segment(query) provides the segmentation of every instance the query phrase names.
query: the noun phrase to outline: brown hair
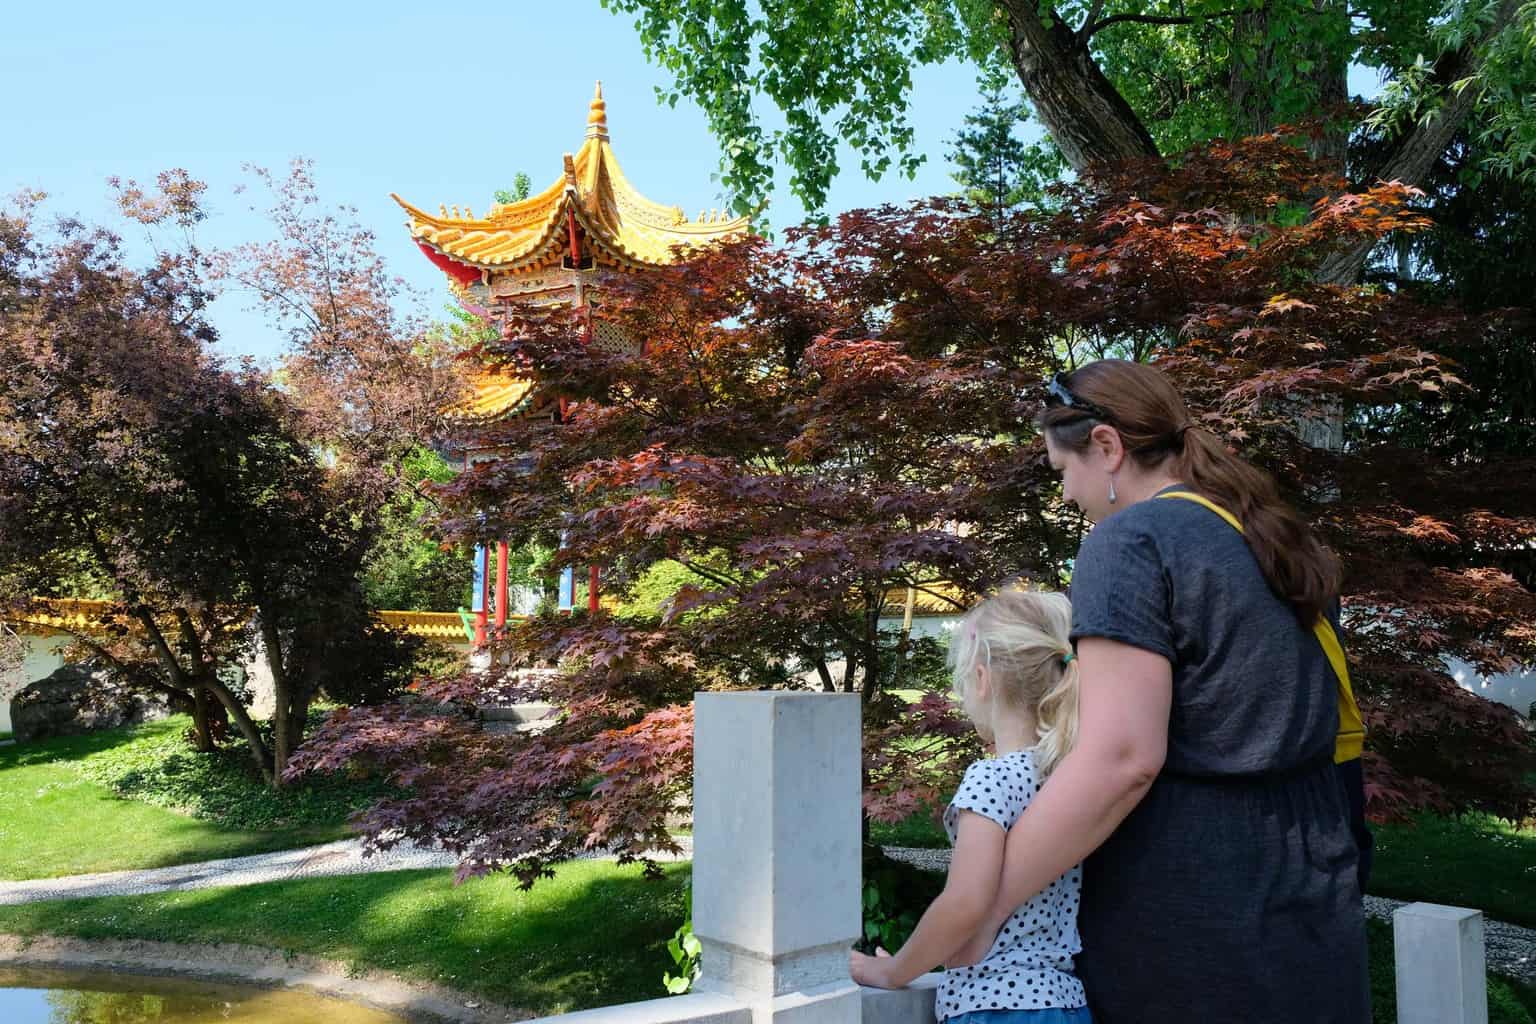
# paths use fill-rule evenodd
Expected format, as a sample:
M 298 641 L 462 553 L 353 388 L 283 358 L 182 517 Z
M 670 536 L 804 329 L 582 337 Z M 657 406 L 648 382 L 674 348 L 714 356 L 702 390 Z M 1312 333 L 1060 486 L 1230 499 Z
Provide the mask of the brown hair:
M 1302 624 L 1309 625 L 1331 605 L 1339 589 L 1339 564 L 1292 507 L 1284 501 L 1272 476 L 1232 454 L 1217 436 L 1193 424 L 1183 400 L 1165 375 L 1151 366 L 1123 360 L 1102 360 L 1084 365 L 1062 379 L 1072 393 L 1109 413 L 1108 425 L 1118 431 L 1128 455 L 1144 469 L 1162 469 L 1232 513 L 1243 524 L 1246 540 L 1273 592 L 1291 604 Z M 1102 421 L 1082 410 L 1063 405 L 1046 408 L 1039 423 L 1056 445 L 1076 452 L 1089 449 L 1092 429 Z

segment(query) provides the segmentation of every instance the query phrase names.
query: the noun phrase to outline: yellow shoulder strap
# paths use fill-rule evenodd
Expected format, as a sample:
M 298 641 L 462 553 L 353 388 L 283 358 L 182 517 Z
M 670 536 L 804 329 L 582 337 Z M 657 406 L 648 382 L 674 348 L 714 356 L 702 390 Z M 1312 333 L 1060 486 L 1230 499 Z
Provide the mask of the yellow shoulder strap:
M 1339 729 L 1336 739 L 1334 762 L 1339 763 L 1359 758 L 1362 754 L 1365 733 L 1363 723 L 1353 691 L 1342 646 L 1332 625 L 1325 616 L 1320 616 L 1312 628 L 1337 678 L 1338 690 Z M 1170 491 L 1156 497 L 1192 501 L 1215 513 L 1240 533 L 1244 532 L 1241 523 L 1228 510 L 1198 494 L 1186 491 Z

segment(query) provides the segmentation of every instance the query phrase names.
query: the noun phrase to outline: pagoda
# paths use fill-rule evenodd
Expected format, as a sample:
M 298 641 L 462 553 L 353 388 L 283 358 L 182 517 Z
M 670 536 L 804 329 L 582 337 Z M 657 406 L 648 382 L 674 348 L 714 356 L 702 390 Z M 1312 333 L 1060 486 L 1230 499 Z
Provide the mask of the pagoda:
M 585 311 L 588 342 L 607 348 L 628 348 L 638 343 L 594 313 L 605 282 L 617 274 L 632 274 L 667 266 L 709 245 L 741 237 L 749 231 L 748 219 L 712 211 L 689 220 L 680 207 L 662 205 L 642 196 L 624 176 L 610 143 L 606 106 L 599 81 L 589 109 L 584 143 L 575 154 L 564 154 L 562 174 L 544 191 L 510 203 L 493 203 L 482 218 L 468 208 L 441 206 L 433 215 L 392 194 L 408 215 L 407 228 L 428 259 L 445 273 L 457 300 L 467 309 L 503 327 L 510 313 L 531 308 L 561 307 Z M 490 424 L 509 416 L 534 415 L 557 421 L 563 401 L 542 392 L 536 380 L 511 373 L 480 370 L 471 375 L 468 394 L 448 414 L 460 422 Z M 499 544 L 494 602 L 490 591 L 488 551 L 477 551 L 475 601 L 477 643 L 484 641 L 488 607 L 494 603 L 496 623 L 503 626 L 507 616 L 507 547 Z M 466 465 L 504 455 L 492 447 L 465 452 Z M 573 586 L 568 569 L 561 583 L 561 606 L 568 609 Z M 589 609 L 597 605 L 597 568 L 590 569 Z

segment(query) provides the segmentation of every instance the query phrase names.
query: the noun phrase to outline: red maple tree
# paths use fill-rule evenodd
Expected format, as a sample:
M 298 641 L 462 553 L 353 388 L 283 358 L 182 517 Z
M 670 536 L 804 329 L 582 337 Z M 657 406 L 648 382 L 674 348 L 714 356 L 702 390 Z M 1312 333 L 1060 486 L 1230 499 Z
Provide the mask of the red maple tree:
M 573 315 L 527 313 L 480 353 L 488 363 L 529 371 L 571 403 L 561 425 L 514 419 L 479 438 L 523 455 L 461 474 L 442 494 L 457 514 L 442 525 L 456 537 L 561 543 L 557 564 L 606 566 L 605 589 L 622 594 L 663 558 L 693 573 L 658 622 L 604 614 L 536 619 L 498 639 L 513 665 L 559 664 L 564 671 L 543 689 L 565 712 L 543 735 L 493 736 L 481 730 L 472 710 L 486 680 L 472 676 L 429 684 L 412 704 L 339 713 L 302 752 L 306 768 L 372 764 L 411 790 L 376 807 L 360 823 L 375 846 L 407 838 L 441 842 L 464 856 L 461 874 L 511 867 L 528 885 L 553 861 L 598 844 L 635 858 L 673 846 L 663 823 L 690 786 L 689 696 L 695 689 L 803 685 L 860 690 L 865 704 L 867 812 L 891 820 L 933 804 L 977 750 L 974 737 L 937 692 L 910 706 L 889 692 L 930 649 L 881 625 L 893 590 L 952 586 L 962 602 L 1017 576 L 1063 584 L 1083 525 L 1063 506 L 1031 421 L 1050 371 L 1101 354 L 1155 358 L 1174 377 L 1205 424 L 1273 473 L 1344 558 L 1347 640 L 1371 733 L 1369 800 L 1373 814 L 1477 807 L 1515 818 L 1531 813 L 1533 745 L 1513 712 L 1457 688 L 1439 658 L 1454 654 L 1488 670 L 1536 661 L 1528 550 L 1536 533 L 1533 467 L 1402 451 L 1388 412 L 1410 402 L 1456 402 L 1464 387 L 1437 347 L 1476 345 L 1524 322 L 1511 311 L 1470 317 L 1396 293 L 1316 284 L 1318 263 L 1367 239 L 1422 227 L 1400 185 L 1353 193 L 1318 169 L 1288 134 L 1187 153 L 1175 170 L 1153 163 L 1060 191 L 1058 212 L 998 223 L 950 201 L 850 213 L 829 226 L 790 233 L 786 247 L 746 240 L 610 290 L 598 315 L 645 339 L 644 351 L 614 352 L 587 345 Z M 1319 448 L 1297 435 L 1322 431 L 1336 442 Z

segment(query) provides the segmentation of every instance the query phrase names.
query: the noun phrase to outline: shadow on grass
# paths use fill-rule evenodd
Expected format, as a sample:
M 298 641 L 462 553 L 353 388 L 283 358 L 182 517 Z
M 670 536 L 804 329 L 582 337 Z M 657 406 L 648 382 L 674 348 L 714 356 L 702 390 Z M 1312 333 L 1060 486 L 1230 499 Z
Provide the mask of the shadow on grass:
M 279 882 L 247 887 L 0 907 L 0 932 L 67 935 L 87 939 L 140 939 L 186 943 L 237 942 L 342 961 L 354 967 L 373 968 L 469 992 L 542 1015 L 664 996 L 660 977 L 671 965 L 664 944 L 684 918 L 689 866 L 669 865 L 661 882 L 643 881 L 638 866 L 621 868 L 608 861 L 582 861 L 562 866 L 554 877 L 523 893 L 504 875 L 454 886 L 448 871 L 410 871 Z
M 181 715 L 176 717 L 79 735 L 24 742 L 18 741 L 15 745 L 0 747 L 0 770 L 55 762 L 80 760 L 90 756 L 148 736 L 159 736 L 184 731 L 190 721 Z

